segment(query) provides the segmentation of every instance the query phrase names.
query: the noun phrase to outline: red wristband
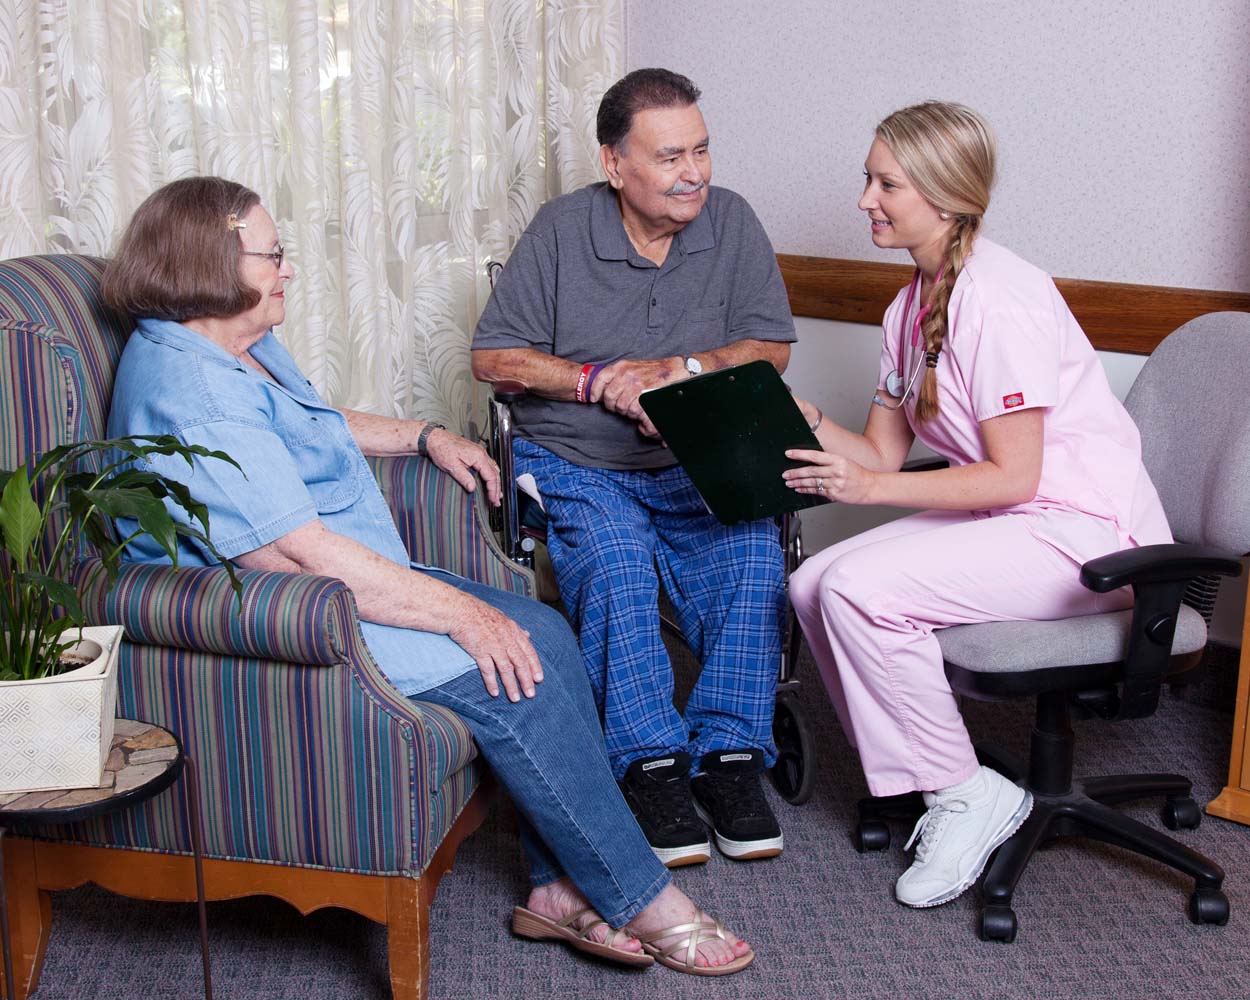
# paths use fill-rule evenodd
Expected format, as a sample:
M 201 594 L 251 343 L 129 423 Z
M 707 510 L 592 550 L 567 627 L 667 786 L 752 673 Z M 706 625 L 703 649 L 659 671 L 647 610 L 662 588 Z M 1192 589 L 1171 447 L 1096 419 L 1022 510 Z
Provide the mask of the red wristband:
M 577 380 L 575 391 L 575 398 L 577 402 L 582 403 L 588 402 L 585 395 L 588 378 L 592 370 L 596 366 L 592 363 L 587 363 L 582 367 Z

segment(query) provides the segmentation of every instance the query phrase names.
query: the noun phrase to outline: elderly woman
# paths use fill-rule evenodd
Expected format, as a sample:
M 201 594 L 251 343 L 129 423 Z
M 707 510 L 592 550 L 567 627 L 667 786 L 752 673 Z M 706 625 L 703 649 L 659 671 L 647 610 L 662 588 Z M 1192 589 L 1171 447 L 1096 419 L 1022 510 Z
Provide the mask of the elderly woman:
M 477 474 L 493 502 L 499 502 L 499 473 L 482 448 L 430 422 L 399 420 L 328 407 L 271 331 L 284 319 L 286 288 L 294 274 L 273 221 L 252 191 L 224 179 L 204 177 L 172 182 L 147 198 L 131 221 L 102 282 L 106 302 L 137 319 L 118 368 L 109 426 L 111 436 L 167 434 L 232 455 L 244 471 L 211 460 L 189 470 L 178 461 L 161 461 L 161 472 L 183 480 L 209 511 L 217 550 L 245 568 L 318 574 L 343 579 L 357 598 L 363 634 L 378 666 L 403 694 L 450 707 L 467 722 L 484 756 L 517 806 L 533 887 L 525 906 L 513 911 L 513 931 L 528 938 L 563 940 L 576 949 L 629 965 L 663 964 L 699 976 L 737 972 L 753 961 L 753 952 L 674 887 L 637 826 L 611 775 L 576 641 L 561 616 L 537 603 L 428 567 L 411 565 L 364 455 L 423 454 L 472 492 Z M 178 558 L 186 565 L 211 564 L 210 555 L 183 536 Z M 137 561 L 163 561 L 163 552 L 136 539 L 127 555 Z

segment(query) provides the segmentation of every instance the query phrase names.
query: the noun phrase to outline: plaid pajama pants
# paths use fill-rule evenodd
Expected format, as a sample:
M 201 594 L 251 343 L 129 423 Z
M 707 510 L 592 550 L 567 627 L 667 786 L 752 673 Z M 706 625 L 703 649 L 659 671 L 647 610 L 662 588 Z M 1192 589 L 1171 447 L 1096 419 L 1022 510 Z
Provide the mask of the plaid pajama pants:
M 561 595 L 573 622 L 603 722 L 605 740 L 614 775 L 620 780 L 631 761 L 685 750 L 696 765 L 703 754 L 722 749 L 759 748 L 770 767 L 776 758 L 771 732 L 784 606 L 783 563 L 776 525 L 769 519 L 732 526 L 721 525 L 706 509 L 695 488 L 679 465 L 660 470 L 620 471 L 577 466 L 528 441 L 516 439 L 517 472 L 533 474 L 549 515 L 547 545 Z M 674 674 L 660 634 L 657 601 L 661 581 L 688 645 L 703 666 L 682 716 L 673 706 Z

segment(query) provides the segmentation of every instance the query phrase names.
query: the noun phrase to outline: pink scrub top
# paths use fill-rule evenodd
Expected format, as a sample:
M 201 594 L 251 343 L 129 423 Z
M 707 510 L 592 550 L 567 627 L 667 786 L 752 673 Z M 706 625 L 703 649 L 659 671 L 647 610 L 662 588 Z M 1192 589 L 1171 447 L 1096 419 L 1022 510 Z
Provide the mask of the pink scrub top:
M 1121 547 L 1173 541 L 1158 495 L 1142 462 L 1139 431 L 1110 388 L 1096 353 L 1048 274 L 985 238 L 979 236 L 951 294 L 948 311 L 949 325 L 937 369 L 940 409 L 938 417 L 918 426 L 914 414 L 923 373 L 903 408 L 917 439 L 957 467 L 987 460 L 980 422 L 1016 410 L 1045 407 L 1042 470 L 1036 498 L 1024 505 L 975 513 L 1046 512 L 1035 533 L 1080 562 L 1100 554 L 1087 518 L 1061 516 L 1064 511 L 1113 523 Z M 911 334 L 921 297 L 903 288 L 884 314 L 880 386 L 894 369 L 909 380 L 924 342 L 912 346 Z

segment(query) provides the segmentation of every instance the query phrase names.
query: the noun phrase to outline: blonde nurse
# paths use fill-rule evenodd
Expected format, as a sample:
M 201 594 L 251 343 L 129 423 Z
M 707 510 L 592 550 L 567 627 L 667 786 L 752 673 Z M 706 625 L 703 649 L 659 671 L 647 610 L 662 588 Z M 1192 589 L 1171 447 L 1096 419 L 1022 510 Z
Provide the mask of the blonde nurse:
M 1142 465 L 1138 430 L 1112 393 L 1093 349 L 1048 275 L 979 234 L 995 174 L 995 143 L 985 119 L 961 105 L 931 102 L 895 111 L 878 126 L 866 159 L 863 209 L 877 247 L 907 249 L 916 264 L 915 275 L 885 313 L 879 378 L 862 435 L 828 422 L 812 404 L 800 402 L 824 450 L 786 453 L 805 464 L 784 474 L 790 488 L 845 503 L 898 506 L 925 510 L 839 543 L 810 558 L 791 579 L 790 596 L 847 736 L 856 745 L 871 793 L 880 797 L 921 790 L 928 808 L 911 839 L 918 842 L 913 863 L 895 884 L 896 898 L 909 906 L 928 907 L 952 900 L 975 882 L 993 851 L 1023 823 L 1032 808 L 1031 795 L 978 762 L 946 678 L 935 630 L 968 622 L 1055 619 L 1131 605 L 1129 594 L 1093 595 L 1077 581 L 1080 563 L 1120 548 L 1172 541 L 1157 494 Z M 949 469 L 911 473 L 898 471 L 915 438 L 950 461 Z

